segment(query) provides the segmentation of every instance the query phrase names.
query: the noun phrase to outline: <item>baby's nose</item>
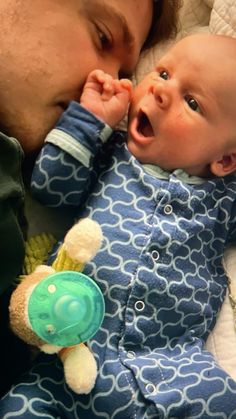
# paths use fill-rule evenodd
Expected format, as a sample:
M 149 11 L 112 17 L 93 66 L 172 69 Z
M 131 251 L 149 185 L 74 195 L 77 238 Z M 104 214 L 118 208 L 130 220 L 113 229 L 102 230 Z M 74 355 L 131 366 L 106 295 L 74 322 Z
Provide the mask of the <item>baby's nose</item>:
M 151 86 L 150 89 L 150 93 L 152 93 L 156 101 L 161 108 L 168 108 L 171 103 L 171 96 L 172 98 L 170 87 L 169 89 L 166 85 L 167 83 L 154 82 Z

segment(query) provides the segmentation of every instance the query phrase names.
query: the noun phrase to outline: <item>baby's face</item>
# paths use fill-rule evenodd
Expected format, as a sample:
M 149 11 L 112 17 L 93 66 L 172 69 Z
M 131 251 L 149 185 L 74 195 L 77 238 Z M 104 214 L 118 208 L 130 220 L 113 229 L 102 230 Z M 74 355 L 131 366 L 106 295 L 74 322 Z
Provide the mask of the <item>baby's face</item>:
M 231 44 L 227 52 L 227 41 L 208 35 L 196 35 L 184 39 L 175 45 L 160 61 L 156 67 L 137 87 L 134 92 L 130 109 L 128 135 L 128 147 L 132 154 L 142 163 L 154 164 L 171 171 L 177 168 L 181 168 L 191 175 L 208 176 L 210 172 L 210 164 L 222 158 L 228 151 L 228 145 L 236 141 L 235 127 L 236 92 L 235 55 Z

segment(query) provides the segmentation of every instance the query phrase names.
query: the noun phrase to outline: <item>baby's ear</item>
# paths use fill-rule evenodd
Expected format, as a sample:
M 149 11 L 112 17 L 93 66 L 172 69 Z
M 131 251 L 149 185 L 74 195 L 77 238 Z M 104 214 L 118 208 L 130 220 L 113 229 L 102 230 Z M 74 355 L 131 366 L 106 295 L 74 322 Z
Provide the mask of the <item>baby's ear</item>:
M 235 171 L 236 171 L 236 152 L 228 155 L 224 155 L 221 160 L 215 161 L 210 164 L 210 169 L 213 175 L 214 174 L 216 176 L 225 176 Z

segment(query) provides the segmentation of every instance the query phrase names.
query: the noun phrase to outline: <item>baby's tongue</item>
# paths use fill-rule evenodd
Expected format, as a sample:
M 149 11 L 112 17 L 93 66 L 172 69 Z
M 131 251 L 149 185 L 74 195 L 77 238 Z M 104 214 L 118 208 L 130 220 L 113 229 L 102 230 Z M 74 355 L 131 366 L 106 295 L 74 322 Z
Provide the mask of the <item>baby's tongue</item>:
M 138 131 L 144 136 L 146 137 L 150 137 L 154 135 L 154 133 L 151 125 L 147 116 L 142 112 L 139 117 Z

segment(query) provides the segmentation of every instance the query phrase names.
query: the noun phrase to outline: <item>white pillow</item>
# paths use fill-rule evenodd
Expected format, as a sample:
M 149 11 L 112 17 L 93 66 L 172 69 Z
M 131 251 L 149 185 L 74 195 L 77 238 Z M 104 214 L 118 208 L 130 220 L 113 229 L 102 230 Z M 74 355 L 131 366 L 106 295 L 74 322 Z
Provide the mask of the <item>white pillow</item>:
M 213 353 L 221 366 L 236 380 L 236 334 L 235 323 L 236 319 L 230 301 L 228 292 L 215 327 L 213 331 L 209 336 L 206 344 L 206 348 Z M 236 246 L 232 246 L 225 251 L 224 261 L 225 269 L 231 283 L 230 286 L 232 295 L 236 296 Z

